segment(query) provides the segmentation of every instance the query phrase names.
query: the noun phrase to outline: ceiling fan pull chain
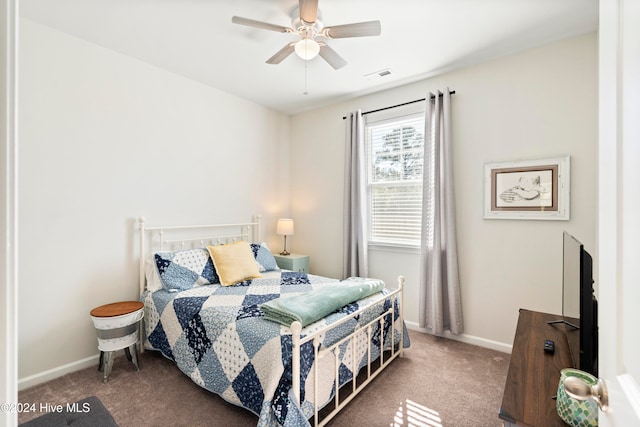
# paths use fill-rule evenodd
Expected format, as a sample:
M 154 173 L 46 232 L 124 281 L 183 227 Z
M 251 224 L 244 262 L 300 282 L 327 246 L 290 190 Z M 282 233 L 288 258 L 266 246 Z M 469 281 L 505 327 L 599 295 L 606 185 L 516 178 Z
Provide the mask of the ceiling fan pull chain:
M 307 86 L 307 67 L 308 61 L 305 61 L 304 64 L 304 90 L 303 95 L 308 95 Z

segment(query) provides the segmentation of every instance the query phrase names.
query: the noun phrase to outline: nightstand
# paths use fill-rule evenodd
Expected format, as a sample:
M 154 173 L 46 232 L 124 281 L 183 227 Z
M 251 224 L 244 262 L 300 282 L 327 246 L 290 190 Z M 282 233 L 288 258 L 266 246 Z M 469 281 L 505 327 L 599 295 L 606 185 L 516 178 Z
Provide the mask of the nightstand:
M 104 367 L 103 382 L 107 383 L 113 364 L 114 353 L 118 350 L 123 349 L 128 360 L 132 362 L 139 371 L 139 366 L 137 354 L 137 347 L 139 322 L 144 315 L 144 303 L 137 301 L 122 301 L 94 308 L 90 313 L 96 330 L 100 355 L 98 370 Z
M 291 253 L 290 255 L 284 255 L 274 254 L 274 257 L 277 263 L 279 268 L 293 271 L 309 273 L 310 266 L 309 257 L 308 255 L 304 255 Z

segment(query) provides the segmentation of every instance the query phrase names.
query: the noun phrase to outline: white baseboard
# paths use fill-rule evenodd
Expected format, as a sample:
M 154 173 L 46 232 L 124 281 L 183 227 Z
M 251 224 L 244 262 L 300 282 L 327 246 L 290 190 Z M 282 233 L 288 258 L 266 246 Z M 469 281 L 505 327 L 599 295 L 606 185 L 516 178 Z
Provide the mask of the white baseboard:
M 512 345 L 465 334 L 453 334 L 448 331 L 441 335 L 437 335 L 449 339 L 454 340 L 490 349 L 510 354 L 512 350 Z M 427 329 L 419 327 L 417 323 L 405 320 L 408 329 L 414 330 L 434 335 Z
M 54 379 L 69 373 L 73 372 L 93 366 L 97 368 L 99 360 L 99 354 L 52 369 L 36 374 L 18 380 L 18 390 L 20 391 L 28 388 Z
M 90 367 L 95 366 L 96 368 L 99 360 L 99 354 L 96 355 L 30 376 L 18 380 L 18 390 L 20 391 L 28 388 L 54 379 L 69 373 Z M 506 353 L 510 354 L 512 350 L 512 346 L 510 345 L 465 334 L 455 335 L 446 330 L 442 337 Z M 416 322 L 405 321 L 407 328 L 421 332 L 431 334 L 429 330 L 419 327 Z

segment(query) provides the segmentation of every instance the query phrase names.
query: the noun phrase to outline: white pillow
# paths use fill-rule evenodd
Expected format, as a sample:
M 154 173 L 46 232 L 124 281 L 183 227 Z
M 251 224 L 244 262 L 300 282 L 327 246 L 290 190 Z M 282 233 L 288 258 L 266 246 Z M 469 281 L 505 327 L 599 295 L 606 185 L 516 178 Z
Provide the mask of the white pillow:
M 145 267 L 146 287 L 149 291 L 154 292 L 158 290 L 163 289 L 163 286 L 158 273 L 155 263 L 154 255 L 153 253 L 148 255 L 145 259 Z

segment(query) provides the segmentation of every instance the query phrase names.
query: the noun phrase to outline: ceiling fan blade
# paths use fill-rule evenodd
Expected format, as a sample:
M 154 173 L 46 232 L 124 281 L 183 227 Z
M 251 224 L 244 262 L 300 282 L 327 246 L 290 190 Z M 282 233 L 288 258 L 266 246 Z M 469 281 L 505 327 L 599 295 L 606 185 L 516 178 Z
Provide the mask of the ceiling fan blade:
M 352 37 L 376 36 L 381 34 L 381 26 L 380 21 L 369 21 L 363 22 L 327 27 L 322 30 L 322 34 L 326 37 L 334 39 Z
M 266 61 L 266 63 L 271 64 L 278 64 L 292 53 L 294 52 L 295 46 L 295 42 L 293 42 L 288 44 L 277 52 L 270 58 Z
M 300 17 L 304 22 L 308 23 L 312 23 L 316 22 L 317 18 L 318 10 L 318 0 L 299 0 Z
M 253 27 L 267 30 L 286 33 L 289 32 L 293 32 L 293 29 L 286 27 L 246 18 L 236 16 L 232 16 L 232 23 Z
M 344 67 L 347 63 L 336 51 L 329 46 L 324 43 L 319 43 L 320 47 L 319 55 L 336 70 Z

